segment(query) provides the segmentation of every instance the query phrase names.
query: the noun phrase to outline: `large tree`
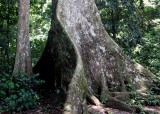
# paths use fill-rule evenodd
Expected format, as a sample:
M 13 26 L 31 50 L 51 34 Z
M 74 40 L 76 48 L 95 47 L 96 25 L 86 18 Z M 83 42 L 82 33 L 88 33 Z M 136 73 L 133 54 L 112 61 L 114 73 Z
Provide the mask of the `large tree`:
M 25 72 L 29 74 L 30 75 L 32 71 L 31 60 L 30 48 L 29 31 L 29 14 L 30 4 L 30 0 L 19 0 L 18 5 L 19 3 L 18 16 L 18 33 L 17 44 L 15 63 L 14 68 L 14 72 L 13 70 L 14 74 L 16 72 Z
M 48 83 L 53 87 L 55 83 L 58 86 L 64 85 L 68 85 L 67 90 L 67 95 L 66 100 L 64 106 L 64 114 L 87 114 L 87 102 L 104 107 L 104 106 L 108 106 L 125 110 L 132 112 L 138 112 L 139 108 L 135 106 L 130 106 L 124 103 L 123 101 L 130 98 L 131 92 L 127 92 L 127 86 L 128 84 L 132 85 L 133 89 L 139 93 L 139 95 L 144 96 L 144 92 L 152 86 L 157 86 L 153 79 L 156 79 L 156 76 L 146 69 L 137 63 L 135 63 L 128 58 L 123 52 L 121 48 L 115 43 L 105 30 L 102 23 L 94 0 L 52 0 L 53 5 L 52 12 L 53 11 L 51 28 L 49 34 L 48 41 L 41 58 L 37 64 L 34 68 L 34 72 L 39 72 L 43 78 Z M 104 105 L 99 100 L 107 99 Z M 67 55 L 63 54 L 63 50 L 64 51 L 73 57 Z M 66 73 L 68 69 L 70 69 L 70 73 Z M 67 47 L 71 46 L 71 48 Z M 65 71 L 65 73 L 61 71 Z

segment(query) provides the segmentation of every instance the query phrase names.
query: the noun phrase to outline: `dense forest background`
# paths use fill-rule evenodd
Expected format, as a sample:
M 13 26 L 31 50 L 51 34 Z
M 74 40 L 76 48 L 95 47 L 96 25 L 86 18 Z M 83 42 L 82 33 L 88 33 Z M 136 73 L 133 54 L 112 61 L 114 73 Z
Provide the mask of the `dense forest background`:
M 160 77 L 160 0 L 121 0 L 121 2 L 118 0 L 95 0 L 100 13 L 103 24 L 106 30 L 113 39 L 121 46 L 124 51 L 132 60 L 137 62 L 141 64 L 150 70 L 158 77 Z M 16 40 L 18 36 L 18 4 L 17 0 L 0 0 L 0 79 L 5 76 L 7 81 L 8 77 L 12 75 L 13 71 L 14 64 L 16 51 Z M 30 5 L 30 40 L 31 44 L 32 66 L 33 66 L 37 63 L 43 51 L 46 44 L 51 23 L 51 16 L 52 12 L 51 9 L 52 5 L 51 0 L 31 0 Z M 60 56 L 62 63 L 65 61 L 66 54 L 61 54 Z M 0 96 L 3 96 L 5 94 L 0 90 Z M 5 84 L 1 83 L 0 86 L 5 88 Z M 12 83 L 8 82 L 8 85 L 12 86 Z M 9 98 L 14 99 L 15 96 L 12 96 Z M 31 101 L 35 98 L 30 98 Z M 40 81 L 35 83 L 41 83 Z M 11 106 L 15 104 L 11 104 Z M 56 92 L 59 93 L 59 91 Z M 10 99 L 7 100 L 10 101 Z
M 106 29 L 110 35 L 123 49 L 133 60 L 143 65 L 149 69 L 158 76 L 160 76 L 160 34 L 160 0 L 149 0 L 151 1 L 143 0 L 122 0 L 124 4 L 120 4 L 118 0 L 97 0 L 97 5 L 101 15 L 102 21 Z M 4 73 L 11 74 L 13 69 L 16 47 L 17 30 L 18 14 L 18 4 L 16 0 L 1 0 L 0 3 L 0 16 L 1 14 L 0 21 L 0 63 L 0 67 L 1 75 Z M 42 53 L 45 45 L 48 33 L 50 27 L 51 13 L 51 0 L 46 0 L 42 1 L 36 0 L 31 0 L 30 17 L 30 34 L 32 57 L 32 64 L 35 65 Z

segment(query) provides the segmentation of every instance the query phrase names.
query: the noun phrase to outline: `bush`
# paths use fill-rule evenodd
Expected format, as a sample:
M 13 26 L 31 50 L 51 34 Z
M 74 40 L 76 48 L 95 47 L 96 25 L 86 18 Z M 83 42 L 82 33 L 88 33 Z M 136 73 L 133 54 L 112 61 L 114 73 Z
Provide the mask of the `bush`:
M 11 76 L 7 74 L 0 75 L 0 108 L 0 112 L 10 111 L 11 112 L 19 112 L 23 110 L 31 109 L 35 108 L 38 104 L 39 95 L 37 93 L 34 89 L 35 86 L 44 83 L 44 81 L 38 79 L 37 75 L 33 75 L 32 77 L 27 77 L 27 75 L 28 74 L 20 72 L 22 73 L 16 73 L 15 75 Z

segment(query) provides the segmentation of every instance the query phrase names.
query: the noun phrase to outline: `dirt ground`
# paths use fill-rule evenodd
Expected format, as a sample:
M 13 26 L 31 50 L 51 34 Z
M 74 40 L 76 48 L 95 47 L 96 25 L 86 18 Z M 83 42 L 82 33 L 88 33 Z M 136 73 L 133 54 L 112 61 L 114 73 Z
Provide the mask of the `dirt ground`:
M 53 94 L 48 94 L 44 96 L 40 100 L 40 106 L 34 110 L 25 111 L 21 113 L 18 114 L 62 114 L 63 110 L 63 106 L 65 99 L 64 100 L 65 96 L 66 95 L 59 93 L 60 94 L 51 93 Z M 89 114 L 131 114 L 131 113 L 124 111 L 116 109 L 110 108 L 104 108 L 99 106 L 89 105 L 88 104 L 88 108 Z M 159 112 L 159 114 L 160 114 L 160 106 L 144 106 L 145 109 Z
M 63 110 L 63 106 L 65 99 L 65 95 L 62 93 L 58 91 L 56 92 L 46 93 L 41 97 L 39 101 L 40 103 L 40 104 L 37 108 L 33 110 L 29 110 L 18 113 L 14 113 L 17 114 L 62 114 Z M 88 105 L 88 110 L 89 114 L 131 114 L 131 113 L 123 111 L 117 109 L 109 108 L 105 108 L 98 106 L 92 105 Z M 160 106 L 144 106 L 145 109 L 159 112 L 159 114 L 160 114 Z M 0 113 L 1 114 L 10 114 L 7 112 L 3 113 Z

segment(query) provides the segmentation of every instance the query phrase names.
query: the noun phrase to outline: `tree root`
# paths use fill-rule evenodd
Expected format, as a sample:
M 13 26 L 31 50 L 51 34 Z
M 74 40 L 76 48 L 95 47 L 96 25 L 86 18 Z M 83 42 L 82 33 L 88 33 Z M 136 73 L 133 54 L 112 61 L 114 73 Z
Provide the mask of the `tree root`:
M 88 95 L 87 93 L 87 101 L 91 104 L 98 106 L 100 106 L 104 107 L 104 104 L 101 103 L 98 98 L 93 95 L 89 93 Z
M 92 104 L 95 105 L 100 106 L 105 108 L 106 107 L 114 108 L 117 109 L 130 112 L 132 113 L 136 113 L 145 112 L 145 114 L 158 114 L 158 112 L 154 111 L 147 110 L 137 106 L 133 106 L 129 105 L 122 101 L 117 99 L 117 97 L 111 97 L 107 98 L 107 100 L 105 104 L 102 104 L 99 100 L 98 98 L 93 95 L 88 94 L 87 97 L 87 101 Z M 128 95 L 131 93 L 129 92 L 122 92 L 123 93 L 123 94 Z M 121 92 L 117 92 L 118 93 L 114 92 L 114 94 L 121 93 Z
M 160 95 L 150 95 L 145 93 L 139 92 L 113 92 L 112 91 L 111 96 L 119 100 L 123 101 L 127 101 L 132 98 L 130 97 L 134 94 L 135 94 L 140 97 L 143 98 L 151 98 L 160 99 Z
M 145 68 L 141 65 L 139 63 L 135 63 L 134 65 L 137 71 L 144 76 L 147 77 L 154 79 L 160 79 L 160 78 L 159 78 L 152 73 L 152 72 Z
M 160 99 L 160 95 L 151 95 L 144 93 L 138 93 L 139 96 L 145 98 L 151 98 L 152 97 L 156 99 Z

